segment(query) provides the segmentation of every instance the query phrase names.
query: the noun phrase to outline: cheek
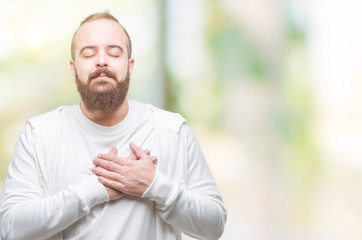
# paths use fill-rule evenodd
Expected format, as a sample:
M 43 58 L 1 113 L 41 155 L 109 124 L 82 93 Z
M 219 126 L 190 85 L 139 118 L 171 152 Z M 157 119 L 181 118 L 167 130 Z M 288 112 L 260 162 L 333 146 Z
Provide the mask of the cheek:
M 124 64 L 124 63 L 121 65 L 122 64 L 118 65 L 120 67 L 115 68 L 114 71 L 116 74 L 118 78 L 118 79 L 122 79 L 123 80 L 127 75 L 129 70 L 128 68 L 128 64 Z
M 77 73 L 79 79 L 83 81 L 87 81 L 88 77 L 91 72 L 91 70 L 89 70 L 83 66 L 81 65 L 79 66 L 76 68 L 75 67 L 76 75 Z

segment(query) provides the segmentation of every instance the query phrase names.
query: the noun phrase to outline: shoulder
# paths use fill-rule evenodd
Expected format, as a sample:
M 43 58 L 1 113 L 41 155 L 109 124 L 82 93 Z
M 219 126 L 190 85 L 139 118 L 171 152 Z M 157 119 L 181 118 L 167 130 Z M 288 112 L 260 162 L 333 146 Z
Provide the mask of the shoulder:
M 32 129 L 36 129 L 50 124 L 55 123 L 58 121 L 59 117 L 64 110 L 70 106 L 59 106 L 59 107 L 55 109 L 50 111 L 31 118 L 27 120 L 27 122 Z
M 150 108 L 154 115 L 154 119 L 160 124 L 164 127 L 171 131 L 176 133 L 180 132 L 182 126 L 186 123 L 186 119 L 182 117 L 179 113 L 176 113 L 164 110 L 156 107 L 150 104 L 146 105 Z
M 178 113 L 170 112 L 154 106 L 150 104 L 137 102 L 138 101 L 131 100 L 133 104 L 137 105 L 142 108 L 146 108 L 144 109 L 151 112 L 156 123 L 164 127 L 170 131 L 177 133 L 180 132 L 182 126 L 186 123 L 186 119 L 183 117 Z

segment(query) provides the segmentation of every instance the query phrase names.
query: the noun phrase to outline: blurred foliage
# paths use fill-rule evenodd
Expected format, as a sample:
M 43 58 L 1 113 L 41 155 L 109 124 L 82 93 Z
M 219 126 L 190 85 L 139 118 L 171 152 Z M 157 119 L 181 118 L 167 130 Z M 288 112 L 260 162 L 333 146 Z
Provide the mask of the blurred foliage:
M 285 135 L 285 159 L 282 163 L 285 169 L 284 173 L 286 174 L 283 180 L 288 186 L 288 190 L 290 195 L 289 218 L 296 225 L 307 227 L 311 220 L 313 208 L 311 195 L 315 191 L 314 187 L 321 177 L 321 161 L 315 140 L 314 132 L 315 100 L 311 87 L 309 83 L 310 73 L 307 64 L 307 44 L 306 29 L 302 26 L 289 14 L 285 14 L 286 18 L 285 24 L 286 32 L 286 38 L 284 70 L 283 92 L 285 104 L 284 120 L 279 123 Z

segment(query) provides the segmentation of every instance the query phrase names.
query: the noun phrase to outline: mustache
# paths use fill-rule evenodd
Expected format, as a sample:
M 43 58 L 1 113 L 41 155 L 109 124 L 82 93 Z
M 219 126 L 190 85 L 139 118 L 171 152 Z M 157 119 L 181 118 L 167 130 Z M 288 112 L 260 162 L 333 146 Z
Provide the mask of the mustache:
M 90 74 L 88 78 L 88 82 L 89 82 L 94 79 L 98 77 L 103 74 L 110 78 L 115 79 L 113 80 L 117 81 L 117 76 L 111 71 L 107 69 L 97 69 L 97 70 Z

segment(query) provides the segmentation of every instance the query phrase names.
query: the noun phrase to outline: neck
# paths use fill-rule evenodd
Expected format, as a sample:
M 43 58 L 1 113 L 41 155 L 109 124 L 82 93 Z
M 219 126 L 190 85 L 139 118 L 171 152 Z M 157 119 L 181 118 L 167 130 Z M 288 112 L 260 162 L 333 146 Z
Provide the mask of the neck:
M 83 114 L 89 119 L 95 123 L 104 126 L 113 126 L 121 122 L 127 115 L 129 107 L 128 108 L 128 103 L 127 99 L 125 99 L 121 106 L 117 108 L 114 112 L 91 111 L 88 110 L 83 103 L 83 102 L 80 103 L 80 107 Z

